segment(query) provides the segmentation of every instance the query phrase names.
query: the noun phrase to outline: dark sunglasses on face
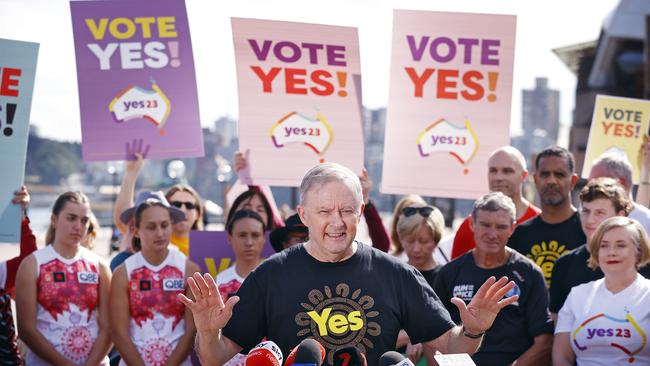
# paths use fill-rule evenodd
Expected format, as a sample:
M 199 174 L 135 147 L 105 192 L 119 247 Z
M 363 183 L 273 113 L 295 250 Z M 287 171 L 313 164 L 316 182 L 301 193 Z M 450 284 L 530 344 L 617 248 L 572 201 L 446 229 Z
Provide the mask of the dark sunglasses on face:
M 173 201 L 171 201 L 170 204 L 175 207 L 180 209 L 183 205 L 189 210 L 192 210 L 198 207 L 193 203 L 191 202 Z
M 402 209 L 402 213 L 405 217 L 409 217 L 417 213 L 424 217 L 427 217 L 433 212 L 434 208 L 430 206 L 426 206 L 422 207 L 406 207 Z

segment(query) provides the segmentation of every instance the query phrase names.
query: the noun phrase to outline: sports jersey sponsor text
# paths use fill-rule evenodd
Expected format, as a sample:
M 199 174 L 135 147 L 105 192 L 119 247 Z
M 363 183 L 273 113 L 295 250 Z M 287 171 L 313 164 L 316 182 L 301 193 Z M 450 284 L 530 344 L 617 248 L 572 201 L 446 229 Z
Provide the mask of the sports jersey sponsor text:
M 184 288 L 183 283 L 183 279 L 166 279 L 164 280 L 163 281 L 163 290 L 166 291 L 176 291 L 183 290 Z
M 99 281 L 98 274 L 93 272 L 78 272 L 77 275 L 78 282 L 81 284 L 97 284 Z

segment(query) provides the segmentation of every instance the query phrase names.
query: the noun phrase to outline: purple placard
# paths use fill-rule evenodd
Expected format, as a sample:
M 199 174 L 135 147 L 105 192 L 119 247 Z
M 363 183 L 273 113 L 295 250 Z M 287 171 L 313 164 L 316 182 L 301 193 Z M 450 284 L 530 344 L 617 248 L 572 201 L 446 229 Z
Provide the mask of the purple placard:
M 190 241 L 189 256 L 191 260 L 199 265 L 204 273 L 209 271 L 214 278 L 220 272 L 234 264 L 235 256 L 227 238 L 227 232 L 223 231 L 191 231 L 190 236 Z M 271 247 L 269 239 L 269 231 L 265 236 L 265 243 L 261 254 L 263 258 L 267 258 L 276 253 L 275 250 Z
M 82 152 L 85 161 L 121 160 L 130 158 L 134 151 L 133 145 L 151 159 L 204 156 L 203 142 L 199 116 L 196 82 L 190 35 L 184 0 L 157 0 L 121 1 L 72 1 L 71 8 L 76 55 L 82 131 Z M 136 143 L 128 146 L 135 140 L 144 140 L 141 150 Z

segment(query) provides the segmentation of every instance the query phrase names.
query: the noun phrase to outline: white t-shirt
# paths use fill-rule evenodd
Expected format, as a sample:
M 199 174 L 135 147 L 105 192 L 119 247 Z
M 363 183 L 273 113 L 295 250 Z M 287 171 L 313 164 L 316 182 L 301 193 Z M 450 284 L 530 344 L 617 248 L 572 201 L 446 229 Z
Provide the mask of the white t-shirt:
M 645 229 L 647 233 L 650 233 L 650 209 L 649 209 L 643 205 L 634 202 L 634 209 L 629 213 L 628 217 L 637 220 Z
M 625 289 L 615 294 L 606 289 L 604 278 L 574 287 L 573 287 L 564 305 L 558 314 L 558 321 L 556 326 L 555 333 L 569 333 L 571 346 L 576 355 L 577 365 L 601 365 L 605 366 L 622 365 L 650 365 L 650 347 L 647 343 L 647 334 L 650 330 L 650 280 L 638 274 L 636 280 Z

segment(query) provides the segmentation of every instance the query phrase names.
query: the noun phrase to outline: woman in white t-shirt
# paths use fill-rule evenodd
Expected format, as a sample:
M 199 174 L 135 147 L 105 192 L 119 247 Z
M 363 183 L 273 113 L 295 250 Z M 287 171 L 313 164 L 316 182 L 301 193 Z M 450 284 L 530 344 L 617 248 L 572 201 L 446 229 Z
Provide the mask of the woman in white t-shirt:
M 554 366 L 575 365 L 650 365 L 650 346 L 647 342 L 647 333 L 650 329 L 650 280 L 646 279 L 638 273 L 638 268 L 650 261 L 650 241 L 643 227 L 635 220 L 624 217 L 613 217 L 602 222 L 588 243 L 590 254 L 588 265 L 592 268 L 600 267 L 605 275 L 604 278 L 574 287 L 568 297 L 558 316 L 553 347 L 553 362 Z
M 258 213 L 248 210 L 240 210 L 233 213 L 226 227 L 228 234 L 228 240 L 235 254 L 235 264 L 227 269 L 218 274 L 215 280 L 222 298 L 225 301 L 236 293 L 241 286 L 245 279 L 263 260 L 261 253 L 264 245 L 265 239 L 264 233 L 266 228 L 264 221 Z M 225 366 L 241 366 L 245 365 L 246 356 L 242 354 L 238 354 L 223 365 Z

